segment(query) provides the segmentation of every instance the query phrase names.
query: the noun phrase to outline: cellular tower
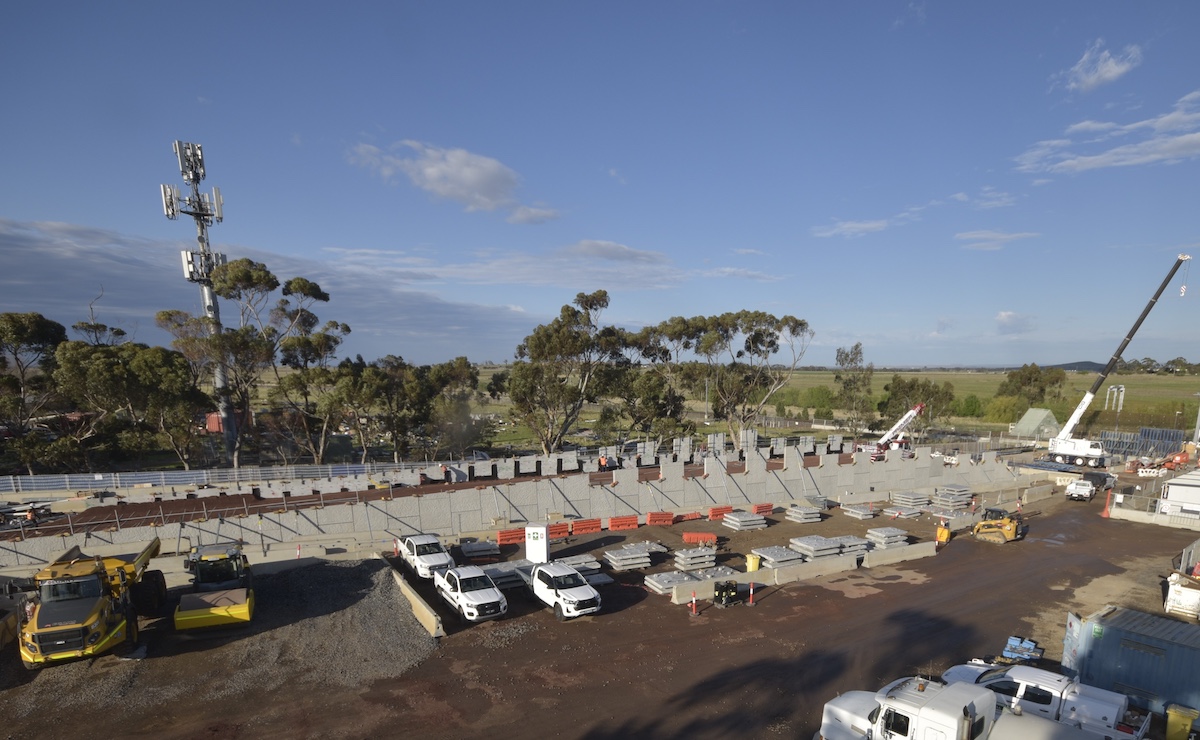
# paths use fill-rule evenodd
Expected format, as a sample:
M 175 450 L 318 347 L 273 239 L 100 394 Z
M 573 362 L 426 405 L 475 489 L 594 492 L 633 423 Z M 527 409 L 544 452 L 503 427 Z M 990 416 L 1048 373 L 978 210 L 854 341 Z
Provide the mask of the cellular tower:
M 209 227 L 223 220 L 223 202 L 219 188 L 214 187 L 211 193 L 200 193 L 200 183 L 205 177 L 205 166 L 201 145 L 176 140 L 173 146 L 182 176 L 190 191 L 183 197 L 176 185 L 162 184 L 161 189 L 163 210 L 168 219 L 175 220 L 181 213 L 194 219 L 197 231 L 197 249 L 181 251 L 184 276 L 188 281 L 199 284 L 205 314 L 212 336 L 218 336 L 222 331 L 218 303 L 212 288 L 212 272 L 218 266 L 226 263 L 225 255 L 211 251 L 208 238 Z M 221 420 L 227 459 L 233 462 L 237 430 L 227 387 L 225 363 L 221 360 L 215 363 L 213 383 Z

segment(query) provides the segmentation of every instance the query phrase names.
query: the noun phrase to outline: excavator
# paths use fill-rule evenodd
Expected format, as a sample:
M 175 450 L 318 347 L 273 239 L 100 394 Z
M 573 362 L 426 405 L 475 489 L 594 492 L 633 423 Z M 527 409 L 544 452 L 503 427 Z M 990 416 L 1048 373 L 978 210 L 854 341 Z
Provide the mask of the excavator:
M 1003 544 L 1023 539 L 1028 529 L 1020 512 L 1011 512 L 998 508 L 986 508 L 982 520 L 974 525 L 971 534 L 977 539 L 987 542 L 998 544 Z

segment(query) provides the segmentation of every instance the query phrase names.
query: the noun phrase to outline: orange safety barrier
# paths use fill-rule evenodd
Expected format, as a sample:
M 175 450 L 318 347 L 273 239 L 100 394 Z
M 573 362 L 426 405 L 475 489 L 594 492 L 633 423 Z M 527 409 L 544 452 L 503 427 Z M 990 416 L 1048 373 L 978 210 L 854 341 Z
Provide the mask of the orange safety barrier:
M 689 512 L 689 513 L 678 515 L 674 518 L 675 523 L 697 520 L 702 518 L 702 515 L 698 512 Z
M 578 520 L 571 522 L 571 532 L 576 535 L 600 532 L 602 528 L 600 518 L 590 519 Z
M 725 514 L 732 513 L 733 507 L 729 505 L 724 506 L 710 507 L 707 519 L 715 521 L 724 519 Z
M 694 532 L 684 532 L 682 535 L 683 542 L 689 544 L 710 544 L 715 545 L 717 538 L 716 533 Z
M 675 515 L 671 512 L 648 512 L 646 516 L 646 522 L 647 526 L 669 526 L 674 523 Z
M 525 529 L 510 529 L 508 530 L 500 530 L 497 534 L 497 544 L 502 545 L 519 544 L 524 542 L 525 538 Z
M 637 514 L 628 516 L 611 517 L 609 520 L 609 529 L 610 531 L 619 530 L 635 529 L 639 526 Z
M 556 539 L 565 539 L 570 533 L 570 522 L 560 522 L 562 523 L 550 524 L 548 527 L 548 538 L 553 540 Z
M 774 505 L 770 503 L 763 503 L 759 504 L 754 504 L 752 508 L 752 513 L 759 515 L 767 515 L 773 513 L 774 509 Z

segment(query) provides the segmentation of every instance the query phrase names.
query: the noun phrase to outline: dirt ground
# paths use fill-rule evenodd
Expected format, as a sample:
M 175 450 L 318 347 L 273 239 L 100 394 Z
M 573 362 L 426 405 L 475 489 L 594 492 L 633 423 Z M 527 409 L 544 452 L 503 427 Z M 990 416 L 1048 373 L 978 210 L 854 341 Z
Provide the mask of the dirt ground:
M 817 730 L 822 704 L 844 690 L 877 688 L 890 679 L 916 672 L 935 673 L 965 659 L 999 653 L 1010 634 L 1036 639 L 1051 659 L 1059 658 L 1066 612 L 1089 614 L 1110 603 L 1161 614 L 1164 580 L 1172 558 L 1197 537 L 1197 533 L 1101 518 L 1104 501 L 1068 502 L 1058 495 L 1025 509 L 1031 531 L 1024 542 L 994 546 L 959 534 L 937 557 L 833 575 L 779 588 L 757 588 L 754 604 L 721 609 L 703 601 L 698 616 L 641 586 L 645 572 L 613 574 L 618 582 L 602 588 L 603 613 L 561 624 L 548 612 L 513 594 L 511 612 L 504 620 L 460 627 L 444 613 L 448 634 L 432 654 L 403 674 L 349 687 L 332 682 L 316 690 L 288 685 L 244 689 L 236 700 L 190 702 L 186 694 L 155 710 L 54 713 L 55 735 L 76 737 L 243 738 L 503 737 L 642 738 L 810 737 Z M 918 540 L 932 540 L 934 521 L 859 521 L 835 511 L 821 524 L 799 525 L 775 514 L 766 530 L 735 532 L 716 523 L 698 522 L 594 535 L 551 548 L 554 556 L 601 551 L 628 542 L 653 539 L 673 549 L 682 546 L 683 531 L 714 531 L 726 539 L 719 560 L 741 569 L 745 552 L 807 534 L 864 534 L 867 528 L 896 525 Z M 189 655 L 211 675 L 214 660 L 229 672 L 239 671 L 236 640 L 211 651 L 197 649 Z M 138 675 L 141 682 L 186 680 L 186 670 L 157 676 L 150 665 Z M 33 725 L 6 725 L 8 737 L 30 737 Z M 672 568 L 667 556 L 661 556 L 650 572 Z

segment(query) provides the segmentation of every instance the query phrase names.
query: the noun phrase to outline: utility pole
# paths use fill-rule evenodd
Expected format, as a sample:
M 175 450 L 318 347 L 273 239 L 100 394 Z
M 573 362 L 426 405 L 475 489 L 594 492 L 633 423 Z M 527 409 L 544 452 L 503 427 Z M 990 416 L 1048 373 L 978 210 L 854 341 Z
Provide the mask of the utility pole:
M 214 187 L 211 194 L 200 192 L 200 182 L 206 177 L 201 145 L 176 140 L 173 146 L 182 176 L 191 193 L 182 197 L 177 186 L 165 184 L 161 186 L 163 211 L 168 219 L 175 220 L 181 212 L 194 218 L 197 231 L 197 249 L 181 251 L 184 276 L 189 281 L 200 285 L 202 301 L 211 336 L 219 336 L 223 330 L 221 325 L 218 304 L 212 288 L 211 271 L 226 262 L 226 255 L 212 252 L 209 245 L 208 227 L 223 220 L 223 202 L 219 189 Z M 222 425 L 227 460 L 233 464 L 237 435 L 236 424 L 227 386 L 225 360 L 222 355 L 214 365 L 213 383 Z

